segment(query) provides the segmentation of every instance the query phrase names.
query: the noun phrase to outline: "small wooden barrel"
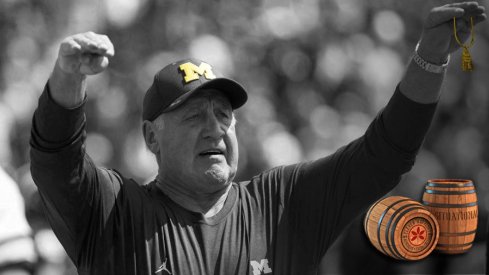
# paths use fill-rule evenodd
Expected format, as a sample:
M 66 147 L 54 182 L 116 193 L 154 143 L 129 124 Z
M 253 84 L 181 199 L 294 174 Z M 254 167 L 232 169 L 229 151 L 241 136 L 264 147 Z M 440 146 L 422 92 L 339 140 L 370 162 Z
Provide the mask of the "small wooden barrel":
M 423 196 L 423 204 L 436 218 L 440 227 L 440 236 L 436 250 L 442 253 L 453 254 L 458 254 L 466 252 L 471 248 L 474 241 L 477 228 L 478 213 L 477 198 L 474 185 L 471 180 L 453 179 L 434 179 L 427 182 Z
M 379 200 L 372 205 L 369 209 L 364 220 L 364 229 L 371 243 L 381 252 L 393 258 L 401 260 L 419 260 L 429 255 L 435 247 L 439 236 L 439 228 L 436 219 L 423 205 L 418 202 L 402 196 L 391 196 Z

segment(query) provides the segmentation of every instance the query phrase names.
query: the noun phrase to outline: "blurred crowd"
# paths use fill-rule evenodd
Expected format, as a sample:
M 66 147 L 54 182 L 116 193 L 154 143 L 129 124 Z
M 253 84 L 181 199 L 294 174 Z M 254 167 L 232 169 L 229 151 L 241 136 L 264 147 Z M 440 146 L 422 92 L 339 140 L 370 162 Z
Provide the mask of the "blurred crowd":
M 320 0 L 226 0 L 200 1 L 178 0 L 93 0 L 77 1 L 55 0 L 1 0 L 0 5 L 0 140 L 0 165 L 17 184 L 25 204 L 25 211 L 36 253 L 34 275 L 76 274 L 44 218 L 38 194 L 29 172 L 29 144 L 31 121 L 39 97 L 55 63 L 59 42 L 67 35 L 90 30 L 108 35 L 114 44 L 116 53 L 106 73 L 89 78 L 87 112 L 87 151 L 98 165 L 117 169 L 141 182 L 149 182 L 156 174 L 156 161 L 144 145 L 141 129 L 141 110 L 143 96 L 157 70 L 169 63 L 188 56 L 206 60 L 218 70 L 242 83 L 249 93 L 249 102 L 237 112 L 240 159 L 237 181 L 244 180 L 268 168 L 324 156 L 360 136 L 380 109 L 387 103 L 402 75 L 422 31 L 423 21 L 432 7 L 454 1 Z M 401 184 L 392 193 L 420 200 L 426 180 L 433 178 L 469 178 L 476 183 L 479 206 L 479 226 L 474 247 L 465 255 L 448 257 L 435 254 L 418 263 L 400 263 L 382 256 L 368 244 L 360 225 L 361 216 L 356 219 L 325 256 L 321 269 L 323 274 L 372 272 L 403 273 L 485 273 L 486 226 L 489 203 L 489 146 L 488 137 L 489 107 L 489 25 L 483 22 L 475 31 L 475 44 L 471 50 L 476 71 L 468 73 L 460 71 L 461 52 L 453 54 L 435 119 L 413 170 L 403 177 Z M 4 192 L 4 182 L 0 182 L 0 193 Z

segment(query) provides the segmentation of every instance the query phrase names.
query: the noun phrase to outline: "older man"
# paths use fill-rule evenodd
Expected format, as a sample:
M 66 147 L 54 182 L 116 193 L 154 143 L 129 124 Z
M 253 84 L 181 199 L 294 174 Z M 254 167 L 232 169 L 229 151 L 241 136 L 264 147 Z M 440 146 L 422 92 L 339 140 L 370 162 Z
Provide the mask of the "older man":
M 108 65 L 108 58 L 114 54 L 113 46 L 106 36 L 89 32 L 68 37 L 61 44 L 57 61 L 34 116 L 31 143 L 32 174 L 45 204 L 48 217 L 59 239 L 81 274 L 316 274 L 322 256 L 348 223 L 371 203 L 397 185 L 402 174 L 410 170 L 427 131 L 436 106 L 449 55 L 459 47 L 452 38 L 451 19 L 456 16 L 459 20 L 459 30 L 463 40 L 467 38 L 470 16 L 477 24 L 486 18 L 483 8 L 475 2 L 444 5 L 432 10 L 424 26 L 423 35 L 404 76 L 387 106 L 374 120 L 364 135 L 331 155 L 314 161 L 279 167 L 266 171 L 245 182 L 233 183 L 238 161 L 238 143 L 236 138 L 234 110 L 244 104 L 247 98 L 245 90 L 237 83 L 220 75 L 210 64 L 197 60 L 184 60 L 168 65 L 158 72 L 145 96 L 143 107 L 143 132 L 147 147 L 154 153 L 159 167 L 155 181 L 143 186 L 113 170 L 97 167 L 84 152 L 85 126 L 86 76 L 101 73 Z

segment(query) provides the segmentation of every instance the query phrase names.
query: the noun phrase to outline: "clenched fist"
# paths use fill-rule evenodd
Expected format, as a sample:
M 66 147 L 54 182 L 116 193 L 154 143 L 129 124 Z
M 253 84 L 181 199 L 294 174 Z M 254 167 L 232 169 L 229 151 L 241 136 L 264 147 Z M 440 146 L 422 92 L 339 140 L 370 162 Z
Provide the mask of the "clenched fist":
M 114 54 L 114 48 L 111 42 L 107 36 L 90 32 L 75 34 L 64 39 L 60 46 L 58 56 L 58 64 L 60 69 L 64 72 L 70 74 L 92 75 L 97 74 L 105 70 L 109 63 L 108 57 L 112 57 Z

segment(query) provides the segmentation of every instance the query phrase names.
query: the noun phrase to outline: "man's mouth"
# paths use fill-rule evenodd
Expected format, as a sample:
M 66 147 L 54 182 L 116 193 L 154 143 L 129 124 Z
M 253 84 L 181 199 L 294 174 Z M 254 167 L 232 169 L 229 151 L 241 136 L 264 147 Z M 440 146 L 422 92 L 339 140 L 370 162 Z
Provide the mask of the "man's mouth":
M 199 152 L 199 156 L 209 156 L 220 155 L 224 155 L 224 152 L 222 150 L 218 149 L 208 149 L 210 150 L 205 150 L 200 153 Z

